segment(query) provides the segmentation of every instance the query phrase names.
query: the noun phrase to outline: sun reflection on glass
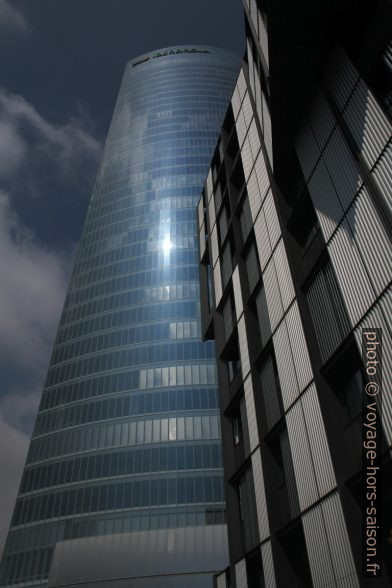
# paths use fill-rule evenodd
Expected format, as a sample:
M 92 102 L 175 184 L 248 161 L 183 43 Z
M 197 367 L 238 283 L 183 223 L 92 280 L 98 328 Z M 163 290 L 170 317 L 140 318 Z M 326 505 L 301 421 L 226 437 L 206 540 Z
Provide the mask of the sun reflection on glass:
M 172 244 L 169 236 L 166 236 L 163 241 L 162 246 L 163 247 L 163 251 L 165 254 L 169 252 L 172 247 Z

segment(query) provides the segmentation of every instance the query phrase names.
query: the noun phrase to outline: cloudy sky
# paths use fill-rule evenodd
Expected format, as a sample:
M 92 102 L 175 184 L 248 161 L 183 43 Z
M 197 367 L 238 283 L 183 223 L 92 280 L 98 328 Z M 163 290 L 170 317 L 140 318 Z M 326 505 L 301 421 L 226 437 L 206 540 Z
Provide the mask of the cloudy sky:
M 151 0 L 144 2 L 127 0 L 0 0 L 0 374 L 0 554 L 2 549 L 17 491 L 52 345 L 64 298 L 74 252 L 80 235 L 98 162 L 126 61 L 150 50 L 177 44 L 205 44 L 222 46 L 243 54 L 244 42 L 241 0 L 199 0 L 195 2 L 180 0 Z

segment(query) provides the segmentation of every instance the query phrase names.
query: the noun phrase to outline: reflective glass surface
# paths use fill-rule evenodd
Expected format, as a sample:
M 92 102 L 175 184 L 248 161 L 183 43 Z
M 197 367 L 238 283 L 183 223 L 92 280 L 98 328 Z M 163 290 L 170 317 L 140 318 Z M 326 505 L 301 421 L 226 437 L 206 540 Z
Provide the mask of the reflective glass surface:
M 206 47 L 189 47 L 156 52 L 128 63 L 115 108 L 67 294 L 1 568 L 1 586 L 14 585 L 23 581 L 45 581 L 56 542 L 70 538 L 191 525 L 219 524 L 225 520 L 214 344 L 200 342 L 197 239 L 195 210 L 240 65 L 239 58 L 223 50 Z

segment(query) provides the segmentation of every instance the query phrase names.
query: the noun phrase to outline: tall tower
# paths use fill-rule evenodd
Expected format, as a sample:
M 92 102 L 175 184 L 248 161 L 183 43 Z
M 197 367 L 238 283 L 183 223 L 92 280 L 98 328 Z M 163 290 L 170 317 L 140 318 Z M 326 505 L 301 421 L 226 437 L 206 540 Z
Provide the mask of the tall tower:
M 225 518 L 214 344 L 200 342 L 197 240 L 194 212 L 241 61 L 226 50 L 207 47 L 183 46 L 150 53 L 128 63 L 119 94 L 69 286 L 1 566 L 0 586 L 13 586 L 35 581 L 35 586 L 60 586 L 95 581 L 98 586 L 184 586 L 196 586 L 212 586 L 212 573 L 227 565 Z

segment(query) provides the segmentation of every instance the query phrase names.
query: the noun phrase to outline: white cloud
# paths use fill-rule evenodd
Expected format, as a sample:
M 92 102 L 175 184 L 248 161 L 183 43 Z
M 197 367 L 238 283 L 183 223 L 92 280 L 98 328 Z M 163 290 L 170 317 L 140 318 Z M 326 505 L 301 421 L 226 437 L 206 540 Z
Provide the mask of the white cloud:
M 53 163 L 57 165 L 59 173 L 70 179 L 70 175 L 76 177 L 86 164 L 96 164 L 101 151 L 101 144 L 86 129 L 91 123 L 89 117 L 83 113 L 77 118 L 71 117 L 63 124 L 55 124 L 45 119 L 32 104 L 25 100 L 22 96 L 10 93 L 0 86 L 0 123 L 6 132 L 0 135 L 0 156 L 5 153 L 5 158 L 0 165 L 0 176 L 4 178 L 11 178 L 22 162 L 28 143 L 30 147 L 30 157 L 38 157 L 43 163 Z M 6 152 L 11 145 L 10 154 Z
M 41 374 L 46 368 L 56 326 L 58 322 L 65 294 L 69 261 L 65 255 L 51 251 L 36 241 L 33 234 L 22 224 L 11 208 L 7 194 L 0 192 L 0 277 L 0 331 L 2 335 L 0 339 L 0 353 L 3 360 Z
M 21 12 L 19 11 L 6 0 L 0 0 L 0 29 L 8 33 L 12 33 L 25 36 L 30 33 L 31 29 L 29 24 Z
M 24 158 L 27 151 L 27 145 L 24 139 L 20 135 L 15 127 L 11 123 L 0 120 L 0 177 L 10 176 L 17 170 L 23 161 Z

